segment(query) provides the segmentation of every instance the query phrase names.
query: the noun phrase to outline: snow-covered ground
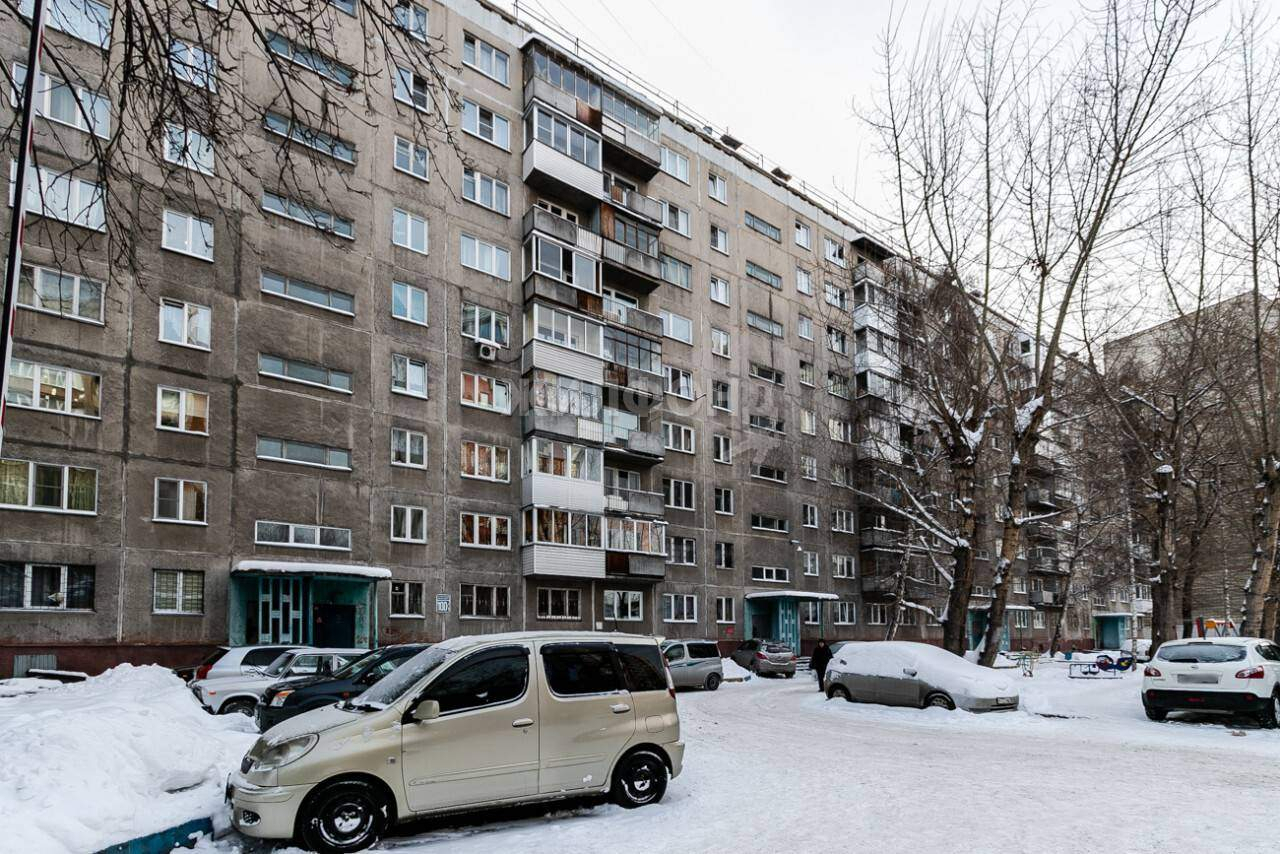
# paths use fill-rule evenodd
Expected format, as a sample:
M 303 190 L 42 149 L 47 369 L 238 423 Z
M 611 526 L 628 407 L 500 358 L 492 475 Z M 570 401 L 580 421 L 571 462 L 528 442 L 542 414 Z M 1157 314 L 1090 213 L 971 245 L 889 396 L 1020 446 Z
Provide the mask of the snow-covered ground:
M 867 706 L 824 700 L 807 672 L 791 680 L 756 679 L 723 685 L 717 692 L 682 692 L 678 699 L 687 748 L 684 774 L 672 782 L 663 804 L 629 812 L 610 805 L 580 805 L 412 825 L 380 844 L 383 851 L 451 854 L 614 850 L 776 852 L 856 847 L 879 851 L 1135 852 L 1207 849 L 1252 852 L 1280 851 L 1280 827 L 1248 817 L 1266 815 L 1280 796 L 1280 732 L 1207 718 L 1155 724 L 1144 718 L 1139 699 L 1140 678 L 1069 680 L 1065 662 L 1040 662 L 1032 679 L 1010 673 L 1022 695 L 1023 711 L 990 715 Z M 184 709 L 167 676 L 155 680 L 149 720 L 142 710 L 141 668 L 125 683 L 130 697 L 111 699 L 110 684 L 90 689 L 94 703 L 63 724 L 47 721 L 50 700 L 79 685 L 0 702 L 0 738 L 9 759 L 0 771 L 0 813 L 6 850 L 89 851 L 101 841 L 100 831 L 72 818 L 79 809 L 109 818 L 116 829 L 192 817 L 218 805 L 217 785 L 252 737 L 233 728 L 237 721 L 206 716 L 192 702 Z M 200 845 L 207 853 L 258 850 L 235 835 Z M 174 784 L 173 767 L 206 780 L 189 793 L 163 795 Z M 142 732 L 134 736 L 94 719 L 123 715 Z M 13 710 L 26 703 L 25 722 Z
M 250 721 L 242 716 L 212 718 L 198 706 L 182 682 L 166 668 L 122 665 L 88 681 L 63 685 L 46 682 L 39 692 L 18 693 L 38 680 L 15 680 L 12 697 L 0 693 L 0 850 L 36 854 L 90 852 L 221 810 L 226 771 L 235 766 L 256 737 Z

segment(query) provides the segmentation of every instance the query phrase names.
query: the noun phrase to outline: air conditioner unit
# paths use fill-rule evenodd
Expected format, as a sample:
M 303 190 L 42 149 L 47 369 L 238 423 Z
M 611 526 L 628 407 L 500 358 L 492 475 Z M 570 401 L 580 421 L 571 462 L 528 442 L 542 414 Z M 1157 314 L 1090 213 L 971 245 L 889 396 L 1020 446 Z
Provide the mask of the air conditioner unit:
M 479 360 L 491 362 L 497 360 L 498 348 L 491 344 L 483 343 L 478 343 L 477 348 L 477 356 Z

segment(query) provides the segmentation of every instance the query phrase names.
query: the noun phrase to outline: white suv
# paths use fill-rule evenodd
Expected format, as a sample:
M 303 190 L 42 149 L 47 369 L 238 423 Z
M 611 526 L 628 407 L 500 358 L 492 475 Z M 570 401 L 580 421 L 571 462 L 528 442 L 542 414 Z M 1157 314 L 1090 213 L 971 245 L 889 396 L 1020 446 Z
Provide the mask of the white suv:
M 1161 646 L 1144 670 L 1142 700 L 1148 719 L 1162 721 L 1172 711 L 1186 710 L 1253 714 L 1264 727 L 1275 727 L 1280 716 L 1280 647 L 1267 640 L 1256 638 L 1225 637 L 1169 641 Z

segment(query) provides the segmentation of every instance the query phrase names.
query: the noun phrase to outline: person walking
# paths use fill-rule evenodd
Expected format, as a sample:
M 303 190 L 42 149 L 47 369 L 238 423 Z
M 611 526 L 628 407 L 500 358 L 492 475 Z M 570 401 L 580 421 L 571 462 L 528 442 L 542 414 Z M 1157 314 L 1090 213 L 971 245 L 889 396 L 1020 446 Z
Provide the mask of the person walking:
M 816 671 L 819 690 L 825 693 L 825 677 L 827 667 L 833 657 L 831 650 L 824 639 L 820 639 L 811 655 L 810 664 L 811 670 Z

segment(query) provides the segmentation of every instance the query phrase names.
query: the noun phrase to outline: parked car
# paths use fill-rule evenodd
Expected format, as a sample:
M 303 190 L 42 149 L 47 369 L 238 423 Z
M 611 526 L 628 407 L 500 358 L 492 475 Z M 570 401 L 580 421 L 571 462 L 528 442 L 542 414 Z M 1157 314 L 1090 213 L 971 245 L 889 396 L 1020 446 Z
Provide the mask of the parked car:
M 1156 721 L 1163 721 L 1171 711 L 1184 710 L 1245 713 L 1255 716 L 1264 727 L 1275 727 L 1280 716 L 1280 647 L 1268 640 L 1243 637 L 1223 637 L 1165 642 L 1144 669 L 1142 700 L 1147 717 Z
M 900 706 L 958 708 L 973 712 L 1017 710 L 1020 696 L 1010 679 L 998 671 L 979 666 L 936 646 L 922 643 L 902 641 L 854 642 L 841 645 L 827 670 L 827 698 L 842 698 L 848 701 Z
M 372 845 L 390 825 L 420 816 L 607 792 L 625 808 L 659 802 L 670 779 L 680 774 L 684 750 L 673 686 L 656 639 L 637 635 L 576 632 L 525 632 L 458 637 L 430 646 L 354 699 L 294 716 L 258 739 L 227 784 L 234 826 L 245 835 L 270 839 L 297 839 L 302 845 L 323 852 L 352 852 Z
M 797 664 L 797 656 L 787 644 L 777 641 L 750 639 L 742 643 L 730 656 L 736 663 L 758 675 L 781 675 L 788 679 L 794 677 Z
M 190 683 L 191 692 L 206 710 L 214 714 L 237 713 L 253 716 L 259 697 L 267 688 L 277 683 L 319 675 L 329 675 L 368 651 L 359 649 L 328 649 L 304 648 L 284 651 L 269 665 L 261 671 L 244 676 L 200 680 Z
M 374 650 L 354 660 L 331 674 L 275 683 L 264 690 L 255 707 L 255 719 L 260 732 L 264 732 L 280 722 L 303 712 L 342 701 L 361 693 L 425 648 L 427 644 L 401 644 Z
M 670 670 L 675 688 L 704 688 L 710 691 L 716 690 L 723 680 L 723 667 L 718 646 L 714 641 L 698 640 L 666 641 L 662 646 L 662 651 Z
M 185 681 L 223 678 L 230 676 L 246 676 L 261 672 L 285 652 L 304 647 L 303 645 L 265 645 L 261 646 L 242 646 L 238 647 L 220 646 L 199 664 L 184 667 L 174 668 L 173 672 Z

